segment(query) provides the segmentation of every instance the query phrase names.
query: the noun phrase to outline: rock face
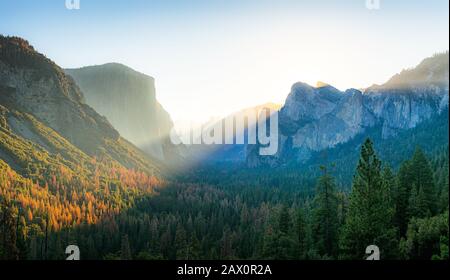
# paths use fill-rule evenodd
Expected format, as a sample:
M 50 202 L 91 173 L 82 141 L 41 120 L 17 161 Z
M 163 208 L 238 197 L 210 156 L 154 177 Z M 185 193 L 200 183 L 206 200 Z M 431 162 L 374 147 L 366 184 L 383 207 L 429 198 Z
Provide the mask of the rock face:
M 107 118 L 113 126 L 119 131 L 122 136 L 137 146 L 150 155 L 159 159 L 166 159 L 173 150 L 170 146 L 169 133 L 173 126 L 170 116 L 156 99 L 154 79 L 120 64 L 112 63 L 99 66 L 93 66 L 76 69 L 70 69 L 64 70 L 73 78 L 83 91 L 86 103 L 91 106 L 99 113 Z
M 47 168 L 65 164 L 75 172 L 87 167 L 91 161 L 107 162 L 112 165 L 146 172 L 150 174 L 159 174 L 161 164 L 150 159 L 137 148 L 122 138 L 109 122 L 91 107 L 85 103 L 83 94 L 72 78 L 64 73 L 62 69 L 53 62 L 38 52 L 25 40 L 15 37 L 4 37 L 0 36 L 0 158 L 18 172 L 22 172 L 30 162 L 37 163 Z
M 61 68 L 41 54 L 37 53 L 25 40 L 14 37 L 6 37 L 0 36 L 0 103 L 16 110 L 32 114 L 74 144 L 89 153 L 94 153 L 105 137 L 116 140 L 120 137 L 119 133 L 110 125 L 106 119 L 98 114 L 90 107 L 83 102 L 83 96 L 79 88 L 71 78 L 65 75 Z
M 248 166 L 254 167 L 265 164 L 274 165 L 280 165 L 290 160 L 303 161 L 307 160 L 312 152 L 319 151 L 348 141 L 357 135 L 363 133 L 369 128 L 376 126 L 382 127 L 382 135 L 384 139 L 395 136 L 398 131 L 413 128 L 418 124 L 441 112 L 448 107 L 449 85 L 449 77 L 448 52 L 426 59 L 414 69 L 405 70 L 391 78 L 386 84 L 380 86 L 376 85 L 362 91 L 353 89 L 342 92 L 328 85 L 322 83 L 316 88 L 303 83 L 298 83 L 294 85 L 279 115 L 279 141 L 280 145 L 277 155 L 273 157 L 261 157 L 257 155 L 255 147 L 250 148 L 247 157 Z

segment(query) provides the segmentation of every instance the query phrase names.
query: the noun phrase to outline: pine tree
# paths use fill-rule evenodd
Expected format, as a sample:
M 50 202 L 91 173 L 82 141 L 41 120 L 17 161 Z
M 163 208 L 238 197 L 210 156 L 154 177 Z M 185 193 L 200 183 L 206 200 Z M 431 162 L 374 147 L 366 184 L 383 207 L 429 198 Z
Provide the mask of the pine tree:
M 382 172 L 383 186 L 385 197 L 386 203 L 388 203 L 390 208 L 393 210 L 395 207 L 395 198 L 398 187 L 398 183 L 397 178 L 393 172 L 390 166 L 386 165 L 385 165 Z
M 24 260 L 26 260 L 28 255 L 28 244 L 27 237 L 28 239 L 27 226 L 26 224 L 25 217 L 21 214 L 20 207 L 18 213 L 17 218 L 17 222 L 16 226 L 17 230 L 16 229 L 17 242 L 16 240 L 18 250 L 19 252 L 19 259 Z
M 29 249 L 28 254 L 27 260 L 37 260 L 38 256 L 37 255 L 37 240 L 35 236 L 33 236 L 30 241 Z
M 16 220 L 14 219 L 12 207 L 11 202 L 5 198 L 0 205 L 0 238 L 1 236 L 0 245 L 0 259 L 7 260 L 19 260 L 19 253 L 16 242 L 17 241 L 16 228 Z
M 221 259 L 233 259 L 234 255 L 233 244 L 233 240 L 231 232 L 229 228 L 225 228 L 225 229 L 222 236 L 221 243 L 220 253 Z
M 418 189 L 418 194 L 423 194 L 420 198 L 419 204 L 423 204 L 426 209 L 424 209 L 426 217 L 429 217 L 437 213 L 437 205 L 436 188 L 433 176 L 433 172 L 429 162 L 422 150 L 418 147 L 415 152 L 411 162 L 411 166 L 412 180 L 411 184 L 416 186 Z
M 449 174 L 446 172 L 443 185 L 440 192 L 439 205 L 439 211 L 442 212 L 447 211 L 448 213 L 449 205 Z M 449 171 L 448 164 L 447 163 L 446 170 Z
M 132 259 L 130 246 L 129 242 L 128 235 L 124 235 L 122 238 L 121 245 L 121 260 L 130 260 Z
M 302 208 L 301 207 L 298 211 L 296 223 L 296 229 L 298 238 L 299 248 L 299 258 L 303 260 L 304 259 L 306 259 L 308 251 L 307 240 L 307 225 L 304 212 Z
M 409 217 L 422 218 L 429 217 L 430 215 L 428 208 L 425 202 L 426 200 L 426 196 L 424 192 L 423 188 L 418 188 L 416 184 L 413 184 L 413 187 L 411 192 L 409 201 L 408 210 Z
M 323 256 L 333 257 L 337 255 L 338 243 L 338 202 L 335 190 L 334 178 L 328 174 L 326 167 L 322 167 L 324 174 L 319 179 L 316 190 L 316 196 L 314 201 L 315 207 L 313 215 L 313 236 L 315 240 L 315 246 L 319 254 Z
M 278 239 L 274 229 L 270 226 L 266 229 L 263 240 L 263 243 L 262 258 L 266 260 L 271 260 L 275 259 L 277 255 L 278 243 Z
M 392 244 L 395 239 L 395 232 L 392 225 L 392 219 L 393 211 L 389 206 L 385 199 L 388 195 L 383 185 L 383 179 L 381 173 L 381 163 L 374 151 L 371 140 L 367 139 L 361 149 L 361 155 L 353 182 L 352 191 L 350 195 L 348 212 L 343 230 L 341 245 L 343 252 L 343 257 L 353 259 L 363 259 L 365 255 L 365 249 L 371 245 L 375 245 L 379 247 L 383 258 L 390 255 L 393 250 Z
M 95 247 L 95 243 L 93 237 L 91 236 L 89 236 L 87 242 L 87 249 L 86 256 L 87 254 L 87 259 L 94 260 L 98 258 L 97 253 L 97 251 Z
M 291 226 L 291 220 L 289 210 L 287 206 L 283 206 L 279 218 L 279 229 L 281 233 L 288 234 L 289 231 Z
M 407 230 L 408 224 L 410 218 L 409 211 L 409 202 L 411 198 L 412 185 L 411 161 L 404 161 L 401 166 L 398 175 L 398 181 L 397 186 L 394 197 L 395 203 L 395 217 L 394 215 L 395 224 L 397 227 L 401 236 L 405 236 Z
M 187 245 L 186 232 L 182 226 L 178 225 L 176 230 L 175 237 L 175 239 L 176 259 L 180 260 L 184 260 L 188 259 L 188 249 Z
M 189 247 L 189 248 L 188 260 L 196 260 L 200 259 L 201 255 L 201 246 L 200 242 L 194 233 L 193 235 L 192 233 L 191 241 Z

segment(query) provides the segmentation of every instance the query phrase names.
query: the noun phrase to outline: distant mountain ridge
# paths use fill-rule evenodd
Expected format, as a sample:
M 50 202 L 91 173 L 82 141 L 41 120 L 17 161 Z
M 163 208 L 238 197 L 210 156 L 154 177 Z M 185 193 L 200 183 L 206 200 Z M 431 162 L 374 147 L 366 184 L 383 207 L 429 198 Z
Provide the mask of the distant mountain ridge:
M 83 91 L 86 103 L 91 106 L 102 115 L 106 117 L 122 136 L 140 148 L 145 152 L 152 156 L 162 160 L 170 158 L 175 149 L 171 144 L 169 140 L 169 133 L 173 126 L 173 123 L 169 115 L 157 100 L 156 95 L 154 78 L 138 72 L 124 65 L 116 63 L 110 63 L 102 65 L 85 67 L 77 69 L 67 69 L 64 71 L 73 78 Z
M 342 92 L 331 86 L 324 84 L 319 87 L 313 87 L 303 83 L 295 83 L 279 115 L 279 151 L 274 157 L 259 157 L 256 147 L 251 147 L 247 155 L 247 166 L 254 167 L 265 165 L 276 166 L 285 164 L 293 159 L 299 162 L 303 162 L 309 160 L 313 153 L 336 146 L 349 141 L 358 135 L 363 134 L 370 128 L 380 126 L 383 140 L 394 136 L 400 131 L 413 128 L 422 122 L 448 109 L 449 81 L 449 53 L 445 52 L 426 59 L 415 68 L 403 71 L 392 78 L 385 84 L 380 86 L 373 86 L 363 91 L 352 89 Z
M 248 128 L 255 128 L 256 132 L 257 121 L 257 117 L 261 112 L 261 110 L 266 109 L 273 113 L 279 111 L 282 105 L 273 103 L 267 103 L 247 108 L 246 108 L 231 114 L 217 121 L 213 121 L 205 124 L 201 127 L 206 131 L 208 128 L 212 128 L 218 125 L 222 126 L 222 143 L 229 141 L 235 144 L 207 145 L 194 145 L 188 146 L 185 152 L 188 159 L 195 162 L 241 162 L 245 161 L 247 152 L 247 145 L 236 144 L 237 137 L 243 135 L 245 139 L 248 139 Z M 233 123 L 235 133 L 232 138 L 227 138 L 225 131 L 226 123 Z M 238 119 L 243 119 L 245 123 L 244 131 L 238 132 L 235 121 Z M 253 121 L 246 118 L 252 115 L 256 118 Z M 195 135 L 202 133 L 198 132 Z

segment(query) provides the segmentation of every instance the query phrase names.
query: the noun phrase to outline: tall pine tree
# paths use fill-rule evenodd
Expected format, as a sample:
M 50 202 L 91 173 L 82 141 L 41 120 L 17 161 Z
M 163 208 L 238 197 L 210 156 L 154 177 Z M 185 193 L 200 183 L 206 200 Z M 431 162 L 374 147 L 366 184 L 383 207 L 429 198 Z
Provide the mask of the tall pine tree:
M 334 178 L 330 175 L 325 167 L 321 167 L 324 173 L 319 179 L 318 181 L 314 203 L 315 208 L 313 214 L 313 236 L 315 240 L 315 244 L 317 251 L 321 256 L 334 257 L 337 255 L 338 245 L 338 228 L 339 224 L 338 217 L 338 202 L 335 190 L 335 185 Z
M 374 151 L 373 145 L 370 139 L 367 139 L 361 149 L 361 155 L 353 182 L 352 191 L 349 200 L 349 205 L 348 212 L 342 234 L 341 247 L 343 251 L 343 258 L 358 259 L 363 259 L 365 255 L 365 251 L 368 246 L 375 245 L 380 248 L 381 256 L 385 258 L 391 255 L 394 249 L 392 244 L 395 239 L 395 233 L 392 223 L 393 210 L 385 199 L 388 195 L 384 186 L 381 170 L 381 163 Z
M 415 152 L 412 160 L 410 168 L 411 168 L 412 180 L 411 185 L 416 186 L 417 188 L 417 207 L 422 208 L 419 217 L 429 217 L 436 214 L 437 210 L 437 203 L 436 188 L 435 184 L 432 170 L 429 162 L 422 150 L 418 147 Z M 415 205 L 410 205 L 410 209 L 416 207 Z
M 0 204 L 0 243 L 0 260 L 19 260 L 19 252 L 17 246 L 16 221 L 13 215 L 12 203 L 8 199 L 4 198 Z

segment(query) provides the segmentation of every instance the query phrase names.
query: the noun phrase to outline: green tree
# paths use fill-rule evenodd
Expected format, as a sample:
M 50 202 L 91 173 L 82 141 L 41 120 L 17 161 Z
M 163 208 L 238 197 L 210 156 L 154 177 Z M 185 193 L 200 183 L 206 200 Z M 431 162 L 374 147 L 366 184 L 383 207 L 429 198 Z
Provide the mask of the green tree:
M 402 164 L 398 173 L 398 181 L 397 186 L 394 197 L 395 203 L 395 214 L 394 216 L 395 224 L 399 230 L 400 236 L 405 236 L 410 216 L 409 215 L 409 202 L 411 198 L 412 185 L 411 184 L 413 175 L 411 171 L 411 161 L 406 161 L 402 163 Z
M 426 260 L 444 258 L 448 259 L 448 247 L 449 225 L 448 212 L 445 213 L 437 216 L 426 218 L 413 218 L 409 224 L 406 239 L 402 239 L 400 246 L 400 251 L 403 258 L 408 259 L 417 259 Z
M 175 243 L 176 255 L 176 259 L 180 260 L 184 260 L 188 259 L 188 248 L 187 243 L 186 232 L 184 228 L 179 224 L 177 227 L 175 235 Z
M 307 231 L 307 223 L 305 219 L 304 209 L 300 208 L 297 213 L 296 228 L 299 246 L 298 245 L 299 253 L 299 258 L 302 259 L 306 259 L 308 251 L 307 236 L 308 232 Z
M 418 188 L 418 186 L 414 184 L 411 192 L 409 202 L 408 209 L 409 217 L 423 218 L 431 216 L 427 205 L 426 204 L 426 196 L 423 188 Z
M 411 185 L 415 185 L 417 188 L 417 196 L 422 200 L 417 202 L 424 205 L 425 209 L 422 209 L 427 213 L 420 213 L 426 215 L 427 218 L 437 213 L 437 205 L 436 188 L 434 180 L 433 172 L 429 162 L 422 150 L 418 147 L 415 152 L 412 159 L 410 169 L 411 167 L 412 180 Z
M 289 209 L 287 206 L 283 206 L 279 217 L 279 229 L 281 233 L 288 234 L 289 231 L 291 226 L 291 219 L 289 211 Z
M 313 214 L 313 235 L 317 252 L 323 256 L 334 257 L 337 255 L 338 245 L 338 230 L 339 226 L 338 215 L 338 202 L 336 194 L 334 178 L 330 175 L 325 167 L 322 167 L 324 174 L 319 178 L 316 190 L 316 194 L 314 202 L 315 207 Z
M 350 195 L 348 212 L 342 235 L 341 246 L 343 254 L 342 258 L 359 259 L 363 259 L 365 255 L 365 249 L 370 245 L 375 245 L 379 247 L 383 258 L 386 258 L 391 255 L 394 249 L 392 244 L 395 239 L 395 231 L 392 225 L 393 210 L 385 199 L 389 195 L 385 189 L 381 172 L 381 163 L 374 150 L 371 140 L 367 139 L 361 149 L 361 155 L 353 182 L 352 190 Z
M 17 239 L 16 230 L 16 220 L 14 219 L 12 205 L 10 201 L 5 198 L 0 205 L 0 235 L 1 239 L 0 250 L 0 259 L 7 260 L 19 260 L 19 251 L 16 243 Z
M 131 252 L 128 235 L 124 235 L 122 238 L 121 245 L 121 260 L 130 260 L 132 259 Z

